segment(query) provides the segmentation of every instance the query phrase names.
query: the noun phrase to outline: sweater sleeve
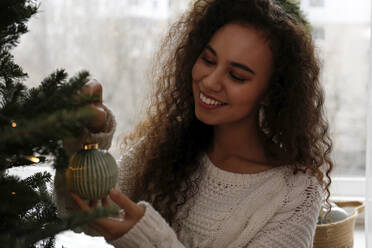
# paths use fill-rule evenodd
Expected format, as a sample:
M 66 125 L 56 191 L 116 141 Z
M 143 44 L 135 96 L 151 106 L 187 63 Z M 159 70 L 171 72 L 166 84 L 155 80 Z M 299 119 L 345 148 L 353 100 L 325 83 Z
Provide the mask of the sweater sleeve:
M 124 247 L 127 248 L 133 248 L 137 247 L 146 248 L 158 247 L 167 248 L 181 248 L 185 247 L 178 241 L 176 234 L 165 220 L 151 205 L 151 204 L 145 201 L 141 201 L 136 204 L 145 207 L 145 213 L 138 223 L 125 234 L 121 237 L 109 243 L 118 248 Z M 123 154 L 120 159 L 119 178 L 118 186 L 121 192 L 127 195 L 131 199 L 133 195 L 135 180 L 136 182 L 136 171 L 133 164 L 135 158 L 132 152 L 136 149 L 136 145 L 141 142 L 141 140 Z
M 285 200 L 285 204 L 281 210 L 259 231 L 246 247 L 249 248 L 269 248 L 273 247 L 282 248 L 313 248 L 313 240 L 315 233 L 316 224 L 324 194 L 323 190 L 315 177 L 304 174 L 292 182 L 288 181 L 289 185 L 290 191 Z
M 167 248 L 186 248 L 178 239 L 174 231 L 163 218 L 149 203 L 144 201 L 141 201 L 136 204 L 146 207 L 145 214 L 135 226 L 131 228 L 128 232 L 118 239 L 108 242 L 113 245 L 117 248 L 154 248 L 158 247 Z
M 89 133 L 87 129 L 84 132 L 80 138 L 73 141 L 64 142 L 64 146 L 67 154 L 70 157 L 74 152 L 79 150 L 83 142 L 98 143 L 101 149 L 109 149 L 116 126 L 116 122 L 114 117 L 111 111 L 105 106 L 104 107 L 107 114 L 106 124 L 103 132 L 97 133 Z M 57 170 L 55 174 L 54 181 L 53 199 L 56 205 L 57 209 L 57 215 L 60 217 L 66 217 L 70 215 L 76 208 L 75 203 L 69 193 L 65 180 L 64 172 Z M 89 235 L 94 236 L 100 235 L 94 230 L 87 225 L 78 228 L 73 231 L 78 232 L 84 232 Z

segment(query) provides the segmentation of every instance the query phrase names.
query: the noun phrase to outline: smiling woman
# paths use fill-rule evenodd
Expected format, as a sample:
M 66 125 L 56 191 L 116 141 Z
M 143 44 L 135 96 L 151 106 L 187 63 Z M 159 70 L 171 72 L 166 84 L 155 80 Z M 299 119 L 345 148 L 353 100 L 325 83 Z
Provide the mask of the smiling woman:
M 329 157 L 332 145 L 328 135 L 328 125 L 323 116 L 323 92 L 319 82 L 319 63 L 314 54 L 314 47 L 306 22 L 295 3 L 284 0 L 197 0 L 186 14 L 172 26 L 160 49 L 155 63 L 153 80 L 154 90 L 145 120 L 139 121 L 133 130 L 123 139 L 123 153 L 119 162 L 119 183 L 116 188 L 121 192 L 111 191 L 110 198 L 125 211 L 124 220 L 96 220 L 89 225 L 95 233 L 103 236 L 116 247 L 279 247 L 311 247 L 321 202 L 329 197 L 330 172 L 333 164 Z M 67 214 L 74 208 L 88 211 L 100 204 L 109 205 L 108 197 L 98 201 L 86 202 L 78 196 L 69 194 L 65 187 L 63 173 L 57 171 L 55 183 L 56 201 L 62 214 Z M 102 126 L 102 130 L 90 130 L 79 142 L 91 142 L 103 144 L 103 148 L 109 148 L 116 124 L 113 112 L 100 103 L 96 108 L 103 108 L 106 113 L 106 120 L 102 122 L 98 115 L 88 126 Z M 83 92 L 89 92 L 100 86 L 97 82 L 91 81 Z M 73 152 L 72 146 L 65 146 L 69 153 Z
M 253 27 L 236 23 L 232 23 L 224 26 L 214 34 L 206 48 L 200 55 L 192 69 L 193 87 L 193 91 L 195 102 L 195 114 L 198 119 L 209 125 L 226 126 L 230 126 L 243 135 L 247 127 L 258 129 L 257 125 L 258 121 L 256 112 L 264 100 L 272 73 L 272 55 L 269 43 L 265 41 L 263 33 Z M 203 102 L 203 98 L 212 99 L 226 104 L 212 108 L 213 111 L 205 111 L 210 109 L 208 102 Z M 239 134 L 240 138 L 249 140 L 254 137 L 244 137 Z M 258 133 L 251 131 L 248 133 Z M 203 95 L 202 99 L 199 95 Z

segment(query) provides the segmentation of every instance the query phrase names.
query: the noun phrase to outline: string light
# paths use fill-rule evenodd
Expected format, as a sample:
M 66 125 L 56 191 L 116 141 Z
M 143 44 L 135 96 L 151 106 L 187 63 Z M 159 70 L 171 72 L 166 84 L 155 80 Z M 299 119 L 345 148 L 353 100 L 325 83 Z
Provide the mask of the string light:
M 17 126 L 17 123 L 13 121 L 12 120 L 11 126 L 14 128 Z
M 36 157 L 32 156 L 31 157 L 27 157 L 28 160 L 35 163 L 39 163 L 40 161 L 40 159 Z
M 16 192 L 11 192 L 12 195 L 16 195 Z
M 97 149 L 99 148 L 98 144 L 84 144 L 82 148 L 84 149 L 82 150 L 86 150 Z

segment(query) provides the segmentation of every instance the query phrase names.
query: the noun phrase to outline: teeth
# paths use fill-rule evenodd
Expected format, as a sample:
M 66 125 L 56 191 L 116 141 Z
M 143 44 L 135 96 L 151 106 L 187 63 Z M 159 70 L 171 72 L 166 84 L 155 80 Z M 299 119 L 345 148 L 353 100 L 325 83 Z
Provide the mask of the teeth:
M 200 92 L 200 97 L 203 102 L 210 105 L 225 105 L 227 104 L 217 101 L 216 101 L 206 97 Z

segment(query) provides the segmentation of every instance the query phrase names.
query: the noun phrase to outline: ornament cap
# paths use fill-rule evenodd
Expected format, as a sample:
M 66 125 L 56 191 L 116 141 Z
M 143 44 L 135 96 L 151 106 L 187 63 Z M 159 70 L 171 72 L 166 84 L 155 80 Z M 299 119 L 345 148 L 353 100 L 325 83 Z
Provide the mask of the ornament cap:
M 82 150 L 89 150 L 98 149 L 99 147 L 100 146 L 96 143 L 92 144 L 83 144 L 82 146 Z

